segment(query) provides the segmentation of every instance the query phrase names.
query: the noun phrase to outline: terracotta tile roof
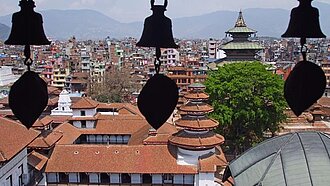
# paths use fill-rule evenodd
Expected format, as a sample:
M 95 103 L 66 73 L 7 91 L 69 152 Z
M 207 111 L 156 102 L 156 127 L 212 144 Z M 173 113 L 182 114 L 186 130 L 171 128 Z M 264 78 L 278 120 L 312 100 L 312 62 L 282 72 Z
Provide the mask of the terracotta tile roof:
M 87 84 L 87 80 L 79 79 L 72 79 L 70 82 L 70 83 L 75 84 Z
M 330 98 L 326 97 L 322 97 L 318 100 L 318 104 L 319 104 L 324 107 L 330 107 Z
M 154 136 L 150 136 L 146 138 L 143 142 L 144 145 L 167 145 L 168 143 L 168 141 L 171 136 L 171 134 L 157 134 Z
M 99 104 L 99 102 L 95 101 L 90 98 L 84 97 L 82 97 L 82 98 L 71 106 L 72 109 L 90 109 L 97 108 L 97 107 Z
M 184 116 L 184 117 L 176 121 L 175 122 L 176 125 L 183 128 L 187 128 L 193 130 L 199 130 L 212 129 L 216 128 L 219 124 L 216 120 L 207 118 L 208 117 L 196 118 L 191 117 L 187 116 Z
M 177 133 L 171 136 L 169 140 L 172 144 L 186 149 L 207 149 L 212 148 L 223 143 L 224 141 L 224 137 L 218 134 L 216 134 L 212 131 L 209 131 L 205 133 L 197 133 L 191 134 L 183 130 L 182 130 Z
M 58 144 L 73 144 L 73 143 L 81 134 L 79 130 L 80 129 L 78 129 L 70 124 L 71 123 L 64 123 L 60 125 L 55 129 L 53 130 L 59 132 L 63 134 L 62 138 L 56 143 Z
M 210 96 L 205 93 L 191 93 L 184 95 L 184 98 L 188 99 L 197 100 L 205 100 L 209 98 L 209 97 Z
M 9 119 L 5 118 L 0 118 L 0 149 L 1 155 L 0 159 L 1 161 L 5 161 L 9 160 L 22 150 L 33 140 L 39 135 L 39 132 L 32 129 L 28 130 L 26 127 L 19 123 Z
M 60 92 L 60 89 L 56 87 L 49 86 L 47 87 L 48 91 L 48 94 L 52 94 L 56 93 L 56 95 L 59 90 Z
M 8 105 L 9 104 L 8 97 L 5 97 L 0 99 L 0 104 L 4 105 Z
M 173 124 L 167 122 L 161 126 L 157 131 L 157 134 L 173 134 L 179 131 L 178 130 Z
M 168 145 L 132 146 L 117 146 L 95 145 L 57 145 L 55 148 L 47 164 L 45 172 L 93 172 L 98 173 L 102 172 L 111 173 L 147 173 L 159 174 L 163 173 L 184 174 L 197 174 L 197 166 L 178 165 L 176 159 L 169 150 Z
M 37 119 L 37 120 L 33 125 L 32 127 L 35 128 L 44 128 L 46 126 L 50 125 L 53 121 L 52 117 L 48 116 L 45 116 L 45 117 L 41 119 Z
M 149 129 L 152 127 L 147 125 L 141 128 L 141 129 L 137 131 L 132 134 L 130 139 L 128 143 L 128 145 L 140 145 L 144 144 L 144 140 L 148 137 L 149 133 Z
M 81 133 L 86 134 L 123 134 L 121 135 L 128 134 L 132 134 L 138 131 L 143 127 L 147 126 L 150 127 L 146 120 L 137 117 L 134 119 L 122 119 L 118 118 L 111 120 L 98 120 L 96 124 L 96 128 L 94 129 L 83 129 L 82 128 Z
M 224 152 L 223 154 L 221 150 L 221 153 L 218 154 L 212 153 L 202 156 L 199 160 L 199 172 L 208 173 L 213 173 L 217 171 L 217 167 L 221 167 L 224 169 L 227 165 L 228 163 L 225 157 Z
M 185 105 L 182 105 L 179 109 L 180 111 L 187 112 L 201 112 L 208 113 L 213 111 L 213 108 L 209 105 L 205 103 L 196 104 L 194 103 L 189 102 Z
M 4 116 L 2 117 L 9 116 L 14 116 L 14 115 L 11 109 L 7 109 L 5 110 L 0 110 L 0 116 Z
M 192 78 L 192 76 L 184 75 L 178 75 L 168 74 L 167 76 L 172 79 L 187 79 Z M 187 84 L 189 84 L 188 82 Z
M 54 124 L 55 123 L 60 124 L 65 122 L 70 121 L 68 120 L 72 117 L 70 116 L 56 116 L 50 115 L 52 116 L 48 116 L 52 118 Z
M 48 160 L 48 157 L 45 156 L 37 152 L 33 151 L 28 155 L 28 164 L 35 168 L 36 170 L 40 171 L 46 164 Z
M 49 98 L 48 100 L 48 104 L 46 105 L 50 106 L 54 106 L 58 104 L 59 97 L 54 97 L 56 98 Z
M 80 116 L 82 117 L 78 116 L 80 117 L 72 117 L 68 120 L 71 121 L 96 121 L 97 120 L 97 116 Z
M 89 74 L 85 72 L 77 72 L 73 73 L 72 77 L 79 78 L 88 78 L 89 76 Z
M 60 132 L 57 131 L 53 131 L 49 133 L 44 133 L 38 137 L 30 144 L 29 143 L 29 148 L 36 149 L 48 149 L 52 148 L 55 144 L 57 142 L 62 138 L 63 134 Z

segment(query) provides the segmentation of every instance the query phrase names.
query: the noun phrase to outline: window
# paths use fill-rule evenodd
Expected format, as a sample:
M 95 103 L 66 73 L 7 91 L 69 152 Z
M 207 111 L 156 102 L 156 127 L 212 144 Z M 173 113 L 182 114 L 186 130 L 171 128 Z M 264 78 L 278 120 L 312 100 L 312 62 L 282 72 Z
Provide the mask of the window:
M 152 176 L 149 174 L 143 174 L 142 177 L 142 183 L 147 184 L 151 184 L 152 182 Z
M 23 165 L 21 165 L 17 168 L 19 169 L 19 179 L 18 177 L 19 181 L 19 186 L 23 185 Z
M 81 121 L 81 128 L 86 128 L 86 121 Z
M 173 183 L 173 175 L 171 174 L 164 174 L 163 176 L 163 180 L 164 184 Z
M 121 181 L 123 184 L 127 183 L 131 183 L 131 176 L 129 174 L 125 173 L 124 173 L 122 174 L 121 175 Z
M 9 186 L 13 186 L 13 184 L 12 175 L 11 175 L 6 178 L 6 182 L 7 182 Z
M 86 112 L 84 111 L 80 111 L 81 116 L 86 116 Z

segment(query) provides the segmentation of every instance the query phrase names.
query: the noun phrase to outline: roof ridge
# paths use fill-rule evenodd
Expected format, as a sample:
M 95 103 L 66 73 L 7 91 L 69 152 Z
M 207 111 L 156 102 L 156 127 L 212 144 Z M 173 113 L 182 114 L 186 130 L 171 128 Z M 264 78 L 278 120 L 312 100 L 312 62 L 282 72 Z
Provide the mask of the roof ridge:
M 270 163 L 267 167 L 265 171 L 261 177 L 261 178 L 256 185 L 262 185 L 262 183 L 271 167 L 273 165 L 277 158 L 280 154 L 283 148 L 287 146 L 286 145 L 290 142 L 291 142 L 291 141 L 295 135 L 298 135 L 297 131 L 296 133 L 293 133 L 291 137 L 282 145 L 281 146 L 277 151 L 275 156 L 272 159 Z
M 0 157 L 1 157 L 5 160 L 7 160 L 7 157 L 6 159 L 4 152 L 3 154 L 2 150 L 0 150 Z

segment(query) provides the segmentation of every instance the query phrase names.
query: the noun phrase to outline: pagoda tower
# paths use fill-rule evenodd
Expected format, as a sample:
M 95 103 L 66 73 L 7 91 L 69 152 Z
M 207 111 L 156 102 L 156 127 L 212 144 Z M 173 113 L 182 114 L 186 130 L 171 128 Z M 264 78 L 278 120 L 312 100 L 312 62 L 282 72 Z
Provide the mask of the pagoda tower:
M 238 18 L 235 24 L 234 28 L 232 28 L 226 32 L 226 36 L 228 36 L 232 37 L 232 40 L 226 43 L 221 46 L 221 49 L 224 50 L 227 56 L 226 61 L 252 61 L 256 60 L 255 56 L 258 51 L 263 49 L 264 48 L 257 43 L 258 42 L 253 42 L 248 39 L 253 35 L 256 35 L 257 31 L 254 30 L 248 27 L 247 26 L 243 17 L 243 13 L 240 10 Z
M 206 155 L 215 156 L 219 155 L 219 152 L 222 153 L 221 149 L 219 145 L 224 142 L 224 137 L 218 134 L 213 131 L 219 124 L 217 121 L 209 118 L 205 115 L 213 111 L 213 107 L 206 103 L 209 97 L 204 91 L 206 87 L 198 82 L 188 86 L 188 93 L 183 97 L 188 101 L 179 107 L 181 118 L 175 121 L 175 125 L 180 128 L 178 132 L 172 135 L 169 139 L 170 144 L 177 147 L 177 163 L 183 165 L 198 165 L 200 159 Z M 224 162 L 226 161 L 225 158 L 222 158 Z

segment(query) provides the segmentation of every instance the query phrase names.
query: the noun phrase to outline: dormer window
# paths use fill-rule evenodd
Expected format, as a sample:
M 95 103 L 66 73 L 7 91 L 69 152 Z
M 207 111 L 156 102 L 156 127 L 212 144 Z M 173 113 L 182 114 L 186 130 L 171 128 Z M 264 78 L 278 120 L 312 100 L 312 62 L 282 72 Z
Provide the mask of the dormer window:
M 86 112 L 84 111 L 80 111 L 81 116 L 86 116 Z

